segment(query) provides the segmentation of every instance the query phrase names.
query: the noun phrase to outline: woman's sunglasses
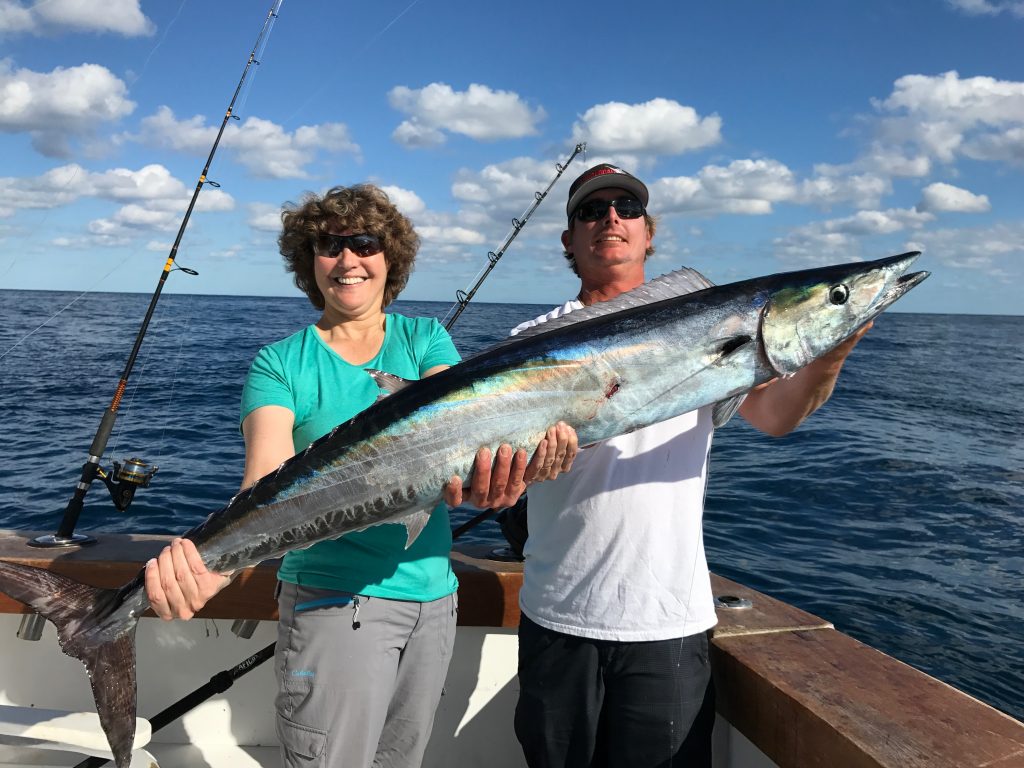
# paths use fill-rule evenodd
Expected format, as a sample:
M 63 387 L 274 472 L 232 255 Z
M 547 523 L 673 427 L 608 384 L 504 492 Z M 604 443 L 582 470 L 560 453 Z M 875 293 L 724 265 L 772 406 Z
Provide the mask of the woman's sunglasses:
M 361 257 L 367 257 L 383 251 L 383 247 L 379 238 L 370 234 L 341 235 L 326 233 L 319 237 L 317 250 L 333 258 L 339 255 L 346 248 Z
M 584 222 L 593 222 L 604 218 L 610 207 L 614 207 L 619 217 L 625 219 L 637 219 L 645 213 L 643 204 L 636 197 L 624 197 L 611 200 L 598 199 L 588 200 L 576 208 L 575 215 L 578 220 Z

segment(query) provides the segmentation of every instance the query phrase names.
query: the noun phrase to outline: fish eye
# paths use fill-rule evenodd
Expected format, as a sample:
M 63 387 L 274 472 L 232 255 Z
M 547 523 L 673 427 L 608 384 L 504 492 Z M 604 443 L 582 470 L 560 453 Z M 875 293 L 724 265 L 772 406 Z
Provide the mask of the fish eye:
M 832 304 L 837 305 L 845 304 L 849 296 L 849 289 L 843 284 L 838 284 L 831 287 L 828 294 L 829 300 Z

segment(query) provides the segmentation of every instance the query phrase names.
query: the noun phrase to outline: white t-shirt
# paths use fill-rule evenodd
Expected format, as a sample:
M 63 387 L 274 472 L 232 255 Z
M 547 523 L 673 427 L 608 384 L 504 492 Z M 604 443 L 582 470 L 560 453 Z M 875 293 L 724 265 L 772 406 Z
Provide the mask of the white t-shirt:
M 623 641 L 648 641 L 687 636 L 708 630 L 717 622 L 703 544 L 702 517 L 708 457 L 713 431 L 709 406 L 581 450 L 571 472 L 528 489 L 529 535 L 525 548 L 524 580 L 519 603 L 524 614 L 539 625 L 563 633 L 590 638 Z M 583 307 L 576 299 L 514 329 L 512 334 Z

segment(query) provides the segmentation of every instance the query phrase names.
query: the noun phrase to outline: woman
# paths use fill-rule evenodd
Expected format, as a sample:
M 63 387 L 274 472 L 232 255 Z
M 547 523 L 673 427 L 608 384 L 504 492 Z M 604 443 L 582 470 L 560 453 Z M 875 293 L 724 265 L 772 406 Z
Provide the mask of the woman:
M 449 562 L 451 535 L 447 511 L 443 503 L 408 550 L 403 525 L 380 525 L 286 554 L 279 570 L 279 630 L 276 650 L 277 726 L 285 766 L 314 765 L 419 766 L 429 735 L 454 643 L 457 583 Z M 364 368 L 380 369 L 410 380 L 432 375 L 460 360 L 449 335 L 436 320 L 383 313 L 408 281 L 419 242 L 411 224 L 377 187 L 336 187 L 283 212 L 279 248 L 298 286 L 322 314 L 316 323 L 260 351 L 252 365 L 242 395 L 241 425 L 246 447 L 243 489 L 338 425 L 373 404 L 381 392 Z M 527 482 L 550 479 L 569 468 L 576 451 L 575 434 L 562 424 L 554 426 L 528 463 L 525 452 L 500 446 L 493 468 L 487 448 L 478 453 L 468 500 L 480 507 L 509 506 L 521 495 Z M 162 618 L 189 618 L 230 581 L 227 575 L 208 572 L 191 542 L 177 540 L 147 565 L 146 584 L 153 610 Z M 462 480 L 454 476 L 442 492 L 452 507 L 463 502 Z

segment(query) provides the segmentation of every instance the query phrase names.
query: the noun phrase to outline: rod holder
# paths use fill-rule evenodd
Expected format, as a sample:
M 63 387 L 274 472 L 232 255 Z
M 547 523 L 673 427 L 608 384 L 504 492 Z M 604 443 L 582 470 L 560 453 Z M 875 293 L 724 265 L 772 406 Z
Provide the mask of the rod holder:
M 17 638 L 28 641 L 40 641 L 46 620 L 41 614 L 34 612 L 23 615 L 17 633 Z
M 259 621 L 254 619 L 235 619 L 231 626 L 231 632 L 241 639 L 250 639 L 258 625 Z
M 98 542 L 94 537 L 78 533 L 73 533 L 68 537 L 61 536 L 57 534 L 49 534 L 40 536 L 30 540 L 26 543 L 30 546 L 44 548 L 61 548 L 92 545 Z

